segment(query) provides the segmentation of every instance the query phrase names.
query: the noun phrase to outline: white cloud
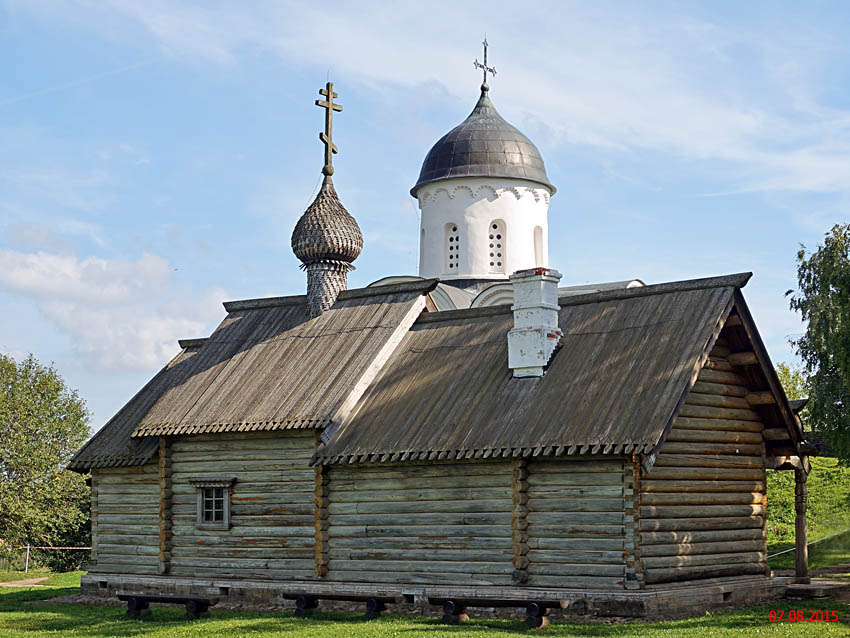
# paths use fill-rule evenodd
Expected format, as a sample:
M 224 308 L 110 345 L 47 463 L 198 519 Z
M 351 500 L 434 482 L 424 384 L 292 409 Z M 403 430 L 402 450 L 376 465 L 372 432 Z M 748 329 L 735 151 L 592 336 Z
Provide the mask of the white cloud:
M 341 81 L 356 82 L 380 92 L 407 92 L 411 100 L 426 99 L 422 89 L 437 81 L 466 102 L 473 98 L 474 76 L 470 59 L 479 53 L 470 40 L 469 25 L 487 23 L 492 62 L 500 72 L 492 83 L 494 100 L 521 125 L 543 126 L 561 140 L 619 151 L 658 151 L 692 159 L 724 161 L 737 190 L 771 190 L 844 191 L 850 182 L 850 111 L 819 104 L 818 81 L 843 45 L 812 26 L 759 23 L 736 28 L 688 16 L 685 11 L 671 12 L 562 2 L 523 6 L 520 20 L 515 3 L 482 2 L 433 5 L 396 3 L 390 12 L 381 3 L 321 5 L 293 1 L 250 4 L 145 2 L 122 0 L 57 4 L 29 0 L 14 7 L 80 23 L 114 39 L 125 37 L 152 42 L 169 56 L 191 63 L 234 64 L 256 51 L 278 55 L 284 65 L 328 69 Z
M 109 260 L 92 257 L 81 259 L 71 255 L 44 252 L 28 253 L 0 249 L 0 286 L 33 300 L 45 317 L 70 336 L 74 348 L 98 367 L 105 369 L 149 369 L 158 367 L 175 354 L 177 338 L 205 336 L 215 322 L 224 315 L 220 303 L 227 295 L 222 289 L 212 288 L 202 293 L 177 289 L 171 279 L 173 268 L 166 259 L 146 253 L 137 261 Z

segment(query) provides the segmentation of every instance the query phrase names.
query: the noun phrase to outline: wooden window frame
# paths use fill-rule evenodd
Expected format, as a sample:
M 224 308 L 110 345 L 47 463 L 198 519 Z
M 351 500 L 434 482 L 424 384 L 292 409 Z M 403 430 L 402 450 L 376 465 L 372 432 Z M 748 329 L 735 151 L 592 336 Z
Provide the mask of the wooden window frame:
M 214 477 L 216 478 L 190 479 L 189 483 L 195 487 L 197 491 L 197 496 L 196 529 L 205 530 L 229 530 L 231 527 L 231 503 L 232 487 L 235 482 L 235 477 Z M 204 494 L 206 489 L 220 488 L 223 490 L 223 498 L 222 509 L 223 515 L 221 521 L 204 521 Z

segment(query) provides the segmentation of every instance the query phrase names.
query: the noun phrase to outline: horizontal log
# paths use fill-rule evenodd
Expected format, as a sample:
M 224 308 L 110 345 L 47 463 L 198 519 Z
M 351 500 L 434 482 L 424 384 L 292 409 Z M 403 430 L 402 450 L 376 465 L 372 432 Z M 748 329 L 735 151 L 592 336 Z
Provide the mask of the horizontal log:
M 529 572 L 533 572 L 550 576 L 555 576 L 574 577 L 578 576 L 601 577 L 622 577 L 624 574 L 625 567 L 620 556 L 620 564 L 582 564 L 578 563 L 572 564 L 557 562 L 532 561 L 529 565 Z
M 764 483 L 760 480 L 736 480 L 702 479 L 698 477 L 689 477 L 695 480 L 665 479 L 657 479 L 650 477 L 644 477 L 641 481 L 641 491 L 646 493 L 655 492 L 693 493 L 710 492 L 760 492 L 764 490 Z M 653 473 L 657 470 L 653 467 Z
M 101 556 L 109 555 L 140 556 L 153 556 L 157 555 L 159 549 L 158 538 L 156 544 L 144 545 L 117 544 L 101 542 L 98 543 L 98 551 Z
M 570 498 L 574 499 L 589 498 L 618 498 L 622 499 L 623 489 L 622 484 L 606 486 L 581 486 L 577 487 L 540 484 L 528 487 L 527 493 L 530 499 L 536 499 L 540 500 L 549 499 L 559 499 Z
M 735 369 L 729 361 L 726 358 L 710 357 L 705 363 L 703 369 L 717 370 L 722 371 L 734 371 Z
M 691 442 L 714 443 L 737 443 L 762 444 L 762 435 L 758 432 L 744 432 L 709 430 L 700 430 L 679 428 L 674 426 L 669 433 L 666 439 L 667 442 Z
M 371 549 L 339 548 L 332 545 L 329 550 L 328 555 L 331 560 L 376 561 L 383 564 L 387 561 L 397 561 L 415 563 L 422 561 L 430 562 L 436 560 L 458 562 L 473 564 L 481 562 L 510 562 L 513 557 L 513 552 L 511 548 L 499 549 L 451 550 L 442 548 L 438 550 L 430 549 L 423 550 L 406 548 L 402 549 L 395 549 L 375 548 Z
M 527 516 L 527 520 L 531 524 L 549 525 L 562 524 L 568 525 L 580 523 L 589 524 L 622 524 L 624 521 L 624 514 L 622 511 L 614 512 L 544 512 L 530 511 Z
M 669 454 L 684 454 L 731 455 L 739 455 L 752 456 L 761 455 L 764 451 L 762 444 L 734 443 L 717 443 L 687 442 L 665 442 L 661 448 L 662 453 Z
M 764 507 L 760 504 L 725 504 L 721 505 L 681 505 L 641 506 L 640 514 L 643 519 L 658 518 L 664 519 L 677 518 L 728 517 L 737 517 L 760 516 L 764 515 Z
M 572 456 L 555 460 L 533 461 L 529 462 L 529 472 L 539 474 L 574 474 L 597 473 L 608 473 L 617 474 L 622 473 L 624 466 L 622 460 L 598 460 L 574 461 Z
M 644 569 L 649 570 L 655 568 L 705 566 L 764 562 L 766 555 L 762 552 L 702 554 L 679 556 L 651 556 L 642 558 Z
M 395 537 L 416 536 L 423 539 L 427 538 L 451 540 L 457 538 L 488 538 L 493 537 L 510 538 L 511 533 L 510 527 L 504 524 L 492 524 L 476 525 L 459 523 L 454 525 L 394 525 L 390 524 L 374 525 L 350 525 L 341 523 L 333 518 L 330 530 L 332 539 L 349 538 L 362 538 L 379 539 Z
M 697 543 L 682 543 L 664 544 L 641 546 L 641 553 L 642 557 L 682 556 L 704 554 L 730 554 L 734 552 L 758 552 L 762 554 L 765 550 L 765 542 L 760 538 L 756 540 L 740 540 L 732 543 L 728 541 Z
M 530 549 L 527 554 L 530 561 L 537 564 L 544 563 L 550 563 L 554 565 L 563 565 L 568 571 L 559 572 L 568 575 L 611 575 L 615 576 L 622 572 L 624 561 L 623 550 L 615 551 L 572 551 L 568 552 L 547 550 Z M 604 570 L 595 568 L 605 566 Z M 617 566 L 611 569 L 611 565 Z
M 233 515 L 231 519 L 232 528 L 255 527 L 284 526 L 290 526 L 297 527 L 315 524 L 315 519 L 313 514 L 308 515 Z M 172 517 L 175 526 L 180 524 L 184 525 L 195 524 L 196 520 L 196 514 L 178 514 L 174 513 Z M 238 532 L 234 531 L 233 533 L 242 533 L 241 528 Z
M 330 572 L 334 572 L 338 569 L 371 572 L 422 573 L 457 574 L 509 574 L 513 572 L 513 567 L 509 561 L 486 562 L 465 560 L 456 562 L 439 560 L 439 555 L 434 555 L 428 560 L 417 561 L 395 560 L 330 560 L 329 565 Z
M 756 412 L 751 409 L 741 409 L 692 405 L 687 403 L 680 408 L 679 415 L 683 417 L 706 418 L 710 418 L 726 420 L 736 420 L 761 421 L 761 417 Z
M 315 539 L 314 544 L 308 547 L 266 548 L 261 547 L 243 548 L 204 546 L 196 546 L 174 545 L 172 549 L 172 557 L 187 560 L 194 559 L 208 560 L 219 559 L 223 561 L 233 559 L 246 559 L 262 561 L 275 560 L 315 560 Z
M 120 525 L 129 526 L 158 525 L 158 516 L 156 512 L 140 514 L 133 513 L 132 509 L 128 509 L 126 513 L 116 514 L 109 514 L 98 511 L 98 525 Z
M 529 487 L 544 486 L 591 486 L 622 485 L 623 479 L 623 473 L 559 473 L 561 474 L 550 473 L 544 474 L 531 472 L 528 478 Z
M 456 550 L 503 549 L 510 550 L 513 546 L 513 541 L 509 534 L 497 537 L 472 537 L 459 535 L 447 537 L 419 536 L 401 536 L 379 537 L 372 536 L 354 537 L 337 537 L 331 529 L 329 544 L 330 548 L 390 550 Z
M 289 517 L 293 516 L 302 517 L 298 519 L 284 519 L 286 520 L 300 520 L 304 517 L 315 517 L 315 506 L 310 502 L 298 504 L 260 503 L 251 503 L 237 502 L 232 504 L 231 513 L 232 518 L 251 517 L 252 520 L 261 516 L 284 516 Z M 197 517 L 197 504 L 194 502 L 189 504 L 175 504 L 172 508 L 171 513 L 175 520 L 184 516 Z
M 689 567 L 677 567 L 645 570 L 644 575 L 644 581 L 648 585 L 672 582 L 681 582 L 711 578 L 727 577 L 745 575 L 756 575 L 765 573 L 765 566 L 759 563 L 744 563 L 733 565 Z
M 650 519 L 641 518 L 639 528 L 641 532 L 658 531 L 675 531 L 679 532 L 686 531 L 719 530 L 763 528 L 764 520 L 761 516 L 755 517 L 721 517 Z
M 624 546 L 624 537 L 606 538 L 599 537 L 589 538 L 563 538 L 541 537 L 539 528 L 535 526 L 527 544 L 530 549 L 551 550 L 562 552 L 593 551 L 612 551 L 619 552 L 621 557 Z
M 384 492 L 421 489 L 425 483 L 431 489 L 465 489 L 477 487 L 509 487 L 511 483 L 511 474 L 505 474 L 470 476 L 440 476 L 416 479 L 412 478 L 388 478 L 382 479 L 362 478 L 351 481 L 338 479 L 332 473 L 329 484 L 332 498 L 335 491 L 351 491 L 378 490 Z
M 238 498 L 251 497 L 266 498 L 279 501 L 299 499 L 305 496 L 311 500 L 315 489 L 315 476 L 310 480 L 269 483 L 258 483 L 243 481 L 238 478 L 233 487 L 232 494 Z M 174 497 L 182 496 L 194 498 L 197 496 L 198 488 L 185 481 L 178 483 L 172 481 L 170 486 Z
M 653 467 L 645 479 L 688 480 L 729 481 L 740 481 L 745 480 L 758 481 L 763 478 L 763 471 L 759 469 L 715 468 L 698 468 L 682 467 L 678 468 L 668 467 Z M 721 489 L 710 491 L 725 491 Z M 758 491 L 751 489 L 747 491 Z
M 710 356 L 720 358 L 727 358 L 731 351 L 728 346 L 715 343 L 715 344 L 710 352 Z
M 698 373 L 697 382 L 721 384 L 747 388 L 747 383 L 746 378 L 732 371 L 726 371 L 718 369 L 704 368 Z
M 408 514 L 359 514 L 355 515 L 341 514 L 331 514 L 331 527 L 338 525 L 348 526 L 367 525 L 365 526 L 408 525 L 414 526 L 421 525 L 511 525 L 511 512 L 507 510 L 503 512 L 481 513 L 474 512 L 458 513 L 430 513 Z
M 765 391 L 763 392 L 755 392 L 747 394 L 745 398 L 748 403 L 753 406 L 770 405 L 775 405 L 776 401 L 775 397 L 771 391 Z
M 346 569 L 336 566 L 325 579 L 333 582 L 354 583 L 358 582 L 373 583 L 428 585 L 442 584 L 455 586 L 459 585 L 472 586 L 507 586 L 512 584 L 511 579 L 513 568 L 509 565 L 512 571 L 499 574 L 457 573 L 443 574 L 417 571 L 400 573 L 385 571 L 365 571 Z
M 171 536 L 171 541 L 174 547 L 203 547 L 214 548 L 224 551 L 238 550 L 255 548 L 262 549 L 291 549 L 315 548 L 315 534 L 309 536 L 295 537 L 291 536 L 285 537 L 254 537 L 232 536 L 192 536 L 181 534 Z M 207 530 L 197 530 L 202 532 Z
M 121 475 L 119 476 L 132 475 L 140 476 L 144 474 L 158 476 L 159 472 L 159 467 L 157 462 L 150 462 L 144 465 L 100 468 L 93 469 L 93 475 L 97 480 L 101 480 L 110 476 Z
M 677 454 L 660 454 L 656 459 L 654 467 L 694 467 L 717 468 L 739 468 L 760 469 L 764 467 L 764 458 L 760 456 L 716 455 L 710 455 L 696 454 L 692 455 L 675 453 Z
M 304 482 L 315 479 L 314 470 L 284 472 L 280 471 L 268 471 L 264 469 L 262 470 L 241 471 L 237 473 L 224 473 L 236 476 L 238 484 L 251 483 Z M 188 484 L 190 480 L 214 479 L 221 478 L 222 471 L 185 472 L 174 470 L 172 474 L 172 480 L 175 485 L 179 483 Z
M 133 566 L 152 565 L 157 565 L 157 560 L 156 556 L 145 556 L 125 554 L 106 553 L 102 551 L 98 551 L 98 563 L 101 565 L 108 563 L 114 565 L 126 566 L 129 573 L 139 573 L 130 571 Z
M 619 577 L 614 578 L 592 577 L 587 576 L 581 577 L 550 576 L 543 567 L 538 573 L 533 566 L 529 566 L 529 575 L 528 586 L 542 587 L 588 589 L 609 590 L 619 591 L 623 589 L 624 585 L 624 577 Z
M 512 492 L 510 485 L 496 487 L 454 488 L 444 488 L 438 489 L 424 488 L 404 490 L 382 491 L 353 491 L 333 490 L 330 500 L 335 503 L 351 503 L 380 502 L 384 503 L 410 501 L 460 501 L 502 499 L 511 500 Z
M 595 524 L 574 521 L 570 522 L 561 522 L 556 524 L 536 523 L 530 528 L 534 536 L 541 539 L 570 539 L 574 538 L 595 539 L 610 539 L 623 537 L 625 532 L 622 520 L 612 524 Z
M 415 481 L 424 478 L 430 478 L 451 476 L 459 478 L 466 477 L 503 475 L 509 478 L 512 474 L 512 467 L 509 461 L 501 460 L 488 462 L 448 463 L 434 462 L 426 464 L 405 464 L 399 465 L 370 463 L 353 466 L 331 466 L 329 470 L 331 480 L 341 481 L 395 479 L 409 479 Z
M 172 455 L 195 450 L 213 450 L 218 449 L 231 450 L 242 450 L 265 449 L 272 447 L 279 449 L 298 449 L 306 447 L 315 447 L 315 433 L 311 431 L 291 430 L 280 435 L 265 433 L 251 433 L 247 432 L 233 433 L 220 433 L 173 438 L 171 448 Z
M 745 398 L 737 396 L 731 396 L 716 394 L 702 394 L 692 391 L 686 396 L 685 405 L 698 406 L 708 406 L 724 408 L 749 409 L 750 405 Z
M 247 538 L 268 537 L 276 536 L 281 538 L 298 537 L 313 537 L 315 533 L 315 520 L 311 520 L 309 525 L 252 526 L 239 528 L 237 534 L 231 530 L 200 530 L 195 527 L 194 519 L 185 524 L 175 521 L 173 531 L 175 538 L 179 535 L 188 536 L 218 536 L 231 537 L 235 534 L 239 537 Z
M 158 562 L 149 564 L 133 563 L 129 563 L 125 564 L 112 562 L 98 557 L 98 561 L 96 565 L 92 565 L 88 568 L 88 572 L 94 574 L 102 573 L 103 574 L 109 574 L 116 573 L 124 575 L 154 575 L 158 574 Z
M 121 533 L 103 534 L 98 530 L 102 543 L 121 545 L 133 545 L 158 546 L 159 540 L 159 535 L 154 533 L 146 535 L 140 534 L 131 534 Z
M 531 498 L 529 501 L 529 509 L 538 512 L 613 512 L 620 513 L 624 507 L 624 500 L 622 495 L 617 498 L 599 498 L 595 499 L 587 498 L 565 498 L 561 499 L 553 498 Z
M 175 460 L 172 465 L 172 476 L 180 474 L 191 474 L 207 472 L 214 472 L 220 475 L 230 474 L 238 477 L 244 473 L 261 471 L 270 472 L 284 472 L 290 474 L 293 479 L 302 480 L 308 476 L 315 476 L 315 472 L 309 467 L 307 459 L 281 460 L 257 459 L 252 458 L 248 459 L 241 459 L 236 463 L 223 462 L 220 458 L 218 462 L 213 459 L 203 461 L 185 462 L 181 460 Z
M 660 532 L 643 532 L 639 534 L 642 550 L 652 545 L 660 544 L 664 545 L 675 544 L 694 544 L 720 542 L 728 544 L 740 541 L 757 540 L 762 543 L 763 537 L 763 530 L 759 528 L 751 529 L 692 531 L 678 532 L 674 531 Z
M 762 423 L 755 421 L 728 420 L 709 418 L 691 418 L 679 416 L 674 419 L 673 428 L 680 430 L 701 430 L 724 431 L 749 432 L 761 432 L 763 428 Z
M 286 582 L 296 580 L 316 580 L 315 563 L 311 563 L 309 568 L 295 569 L 265 569 L 259 570 L 255 569 L 212 567 L 201 567 L 190 565 L 175 565 L 171 562 L 170 575 L 197 578 L 234 579 L 250 579 L 269 580 Z
M 107 523 L 99 519 L 96 524 L 98 533 L 102 537 L 105 535 L 121 535 L 125 534 L 146 535 L 154 535 L 158 537 L 159 533 L 159 525 L 158 520 L 153 520 L 148 524 L 134 524 L 131 522 L 127 524 L 113 524 Z
M 756 504 L 761 504 L 764 494 L 760 492 L 723 492 L 715 493 L 711 492 L 683 494 L 669 493 L 657 493 L 651 492 L 641 495 L 641 506 L 652 505 L 687 505 Z
M 770 441 L 787 441 L 791 439 L 791 435 L 786 427 L 780 427 L 778 428 L 766 428 L 763 433 L 764 439 Z
M 758 364 L 758 358 L 754 352 L 746 351 L 744 352 L 731 353 L 726 357 L 730 364 L 737 366 L 754 365 Z
M 692 388 L 691 393 L 710 395 L 723 395 L 737 397 L 743 397 L 747 395 L 749 391 L 745 385 L 710 382 L 698 379 Z
M 315 558 L 303 559 L 281 559 L 229 558 L 225 559 L 217 558 L 205 558 L 172 556 L 172 567 L 196 567 L 219 568 L 223 569 L 234 568 L 262 571 L 268 569 L 273 570 L 296 569 L 315 569 Z
M 510 511 L 511 503 L 509 498 L 485 500 L 463 500 L 427 501 L 413 500 L 409 502 L 394 501 L 390 502 L 384 502 L 372 501 L 361 503 L 354 502 L 340 503 L 331 498 L 328 508 L 331 515 L 361 514 L 396 514 L 441 513 L 462 513 L 473 511 L 481 513 L 500 512 Z

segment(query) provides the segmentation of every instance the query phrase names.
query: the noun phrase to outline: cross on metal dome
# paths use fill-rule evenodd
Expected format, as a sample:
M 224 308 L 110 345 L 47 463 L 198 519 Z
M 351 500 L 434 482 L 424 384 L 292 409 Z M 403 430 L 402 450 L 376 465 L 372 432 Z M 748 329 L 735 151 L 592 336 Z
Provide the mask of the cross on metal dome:
M 474 64 L 475 69 L 483 69 L 483 86 L 487 86 L 487 75 L 488 71 L 495 76 L 497 72 L 495 68 L 487 66 L 487 57 L 488 43 L 485 34 L 485 38 L 482 43 L 484 48 L 483 63 L 479 63 L 476 57 Z
M 333 174 L 332 155 L 338 153 L 338 149 L 332 140 L 333 111 L 341 112 L 343 109 L 342 105 L 333 102 L 334 98 L 338 97 L 338 94 L 333 91 L 333 82 L 326 82 L 326 89 L 320 89 L 319 94 L 327 98 L 324 100 L 316 100 L 315 104 L 320 107 L 326 109 L 325 118 L 325 131 L 319 133 L 319 138 L 325 146 L 325 162 L 322 172 L 325 176 L 330 176 Z

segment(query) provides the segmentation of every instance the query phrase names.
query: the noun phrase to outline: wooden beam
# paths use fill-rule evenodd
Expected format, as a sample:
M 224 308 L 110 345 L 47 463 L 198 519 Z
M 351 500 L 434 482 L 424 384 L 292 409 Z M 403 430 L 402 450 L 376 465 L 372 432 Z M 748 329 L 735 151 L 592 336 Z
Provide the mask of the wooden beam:
M 746 401 L 752 406 L 761 405 L 776 405 L 776 399 L 772 392 L 768 391 L 762 391 L 760 392 L 754 392 L 750 393 L 745 396 Z
M 730 327 L 741 326 L 742 324 L 740 317 L 736 314 L 731 314 L 727 319 L 725 323 L 725 327 Z
M 512 537 L 513 565 L 512 582 L 516 584 L 524 584 L 528 582 L 529 575 L 528 571 L 529 561 L 528 557 L 529 545 L 528 525 L 529 473 L 527 459 L 520 458 L 512 460 Z
M 758 359 L 755 353 L 750 351 L 732 353 L 726 358 L 733 366 L 754 365 L 758 364 Z
M 783 427 L 778 428 L 766 428 L 763 432 L 763 438 L 768 441 L 790 441 L 791 437 L 787 429 Z

